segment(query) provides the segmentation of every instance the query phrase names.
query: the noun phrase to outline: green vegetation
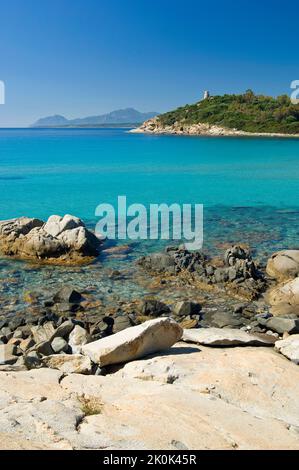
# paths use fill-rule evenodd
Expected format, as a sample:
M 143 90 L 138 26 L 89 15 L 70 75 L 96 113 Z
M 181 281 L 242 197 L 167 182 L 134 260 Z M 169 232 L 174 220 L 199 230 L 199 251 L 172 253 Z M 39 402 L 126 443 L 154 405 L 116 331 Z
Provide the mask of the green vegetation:
M 279 96 L 275 98 L 269 96 L 255 95 L 251 90 L 247 90 L 244 94 L 234 95 L 213 96 L 207 99 L 192 105 L 187 105 L 176 110 L 157 116 L 162 125 L 172 125 L 177 122 L 188 125 L 200 123 L 206 123 L 213 124 L 228 128 L 235 128 L 239 130 L 250 132 L 259 132 L 299 134 L 299 105 L 292 104 L 290 98 L 286 95 Z

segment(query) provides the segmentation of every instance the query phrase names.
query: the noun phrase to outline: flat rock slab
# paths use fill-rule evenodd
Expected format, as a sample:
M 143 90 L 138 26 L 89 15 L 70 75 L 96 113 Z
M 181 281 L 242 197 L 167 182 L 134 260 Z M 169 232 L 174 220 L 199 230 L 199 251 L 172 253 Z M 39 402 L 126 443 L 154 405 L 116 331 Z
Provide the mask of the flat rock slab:
M 67 355 L 69 354 L 59 354 L 55 355 L 48 356 L 43 358 L 43 364 L 50 368 L 59 370 L 65 374 L 69 374 L 73 373 L 80 374 L 91 374 L 92 365 L 90 360 L 88 356 L 84 356 L 79 354 Z
M 61 372 L 45 368 L 23 372 L 0 373 L 0 449 L 95 449 L 108 451 L 144 449 L 165 450 L 252 449 L 279 449 L 292 450 L 299 449 L 298 431 L 299 423 L 299 368 L 271 348 L 216 348 L 178 343 L 171 348 L 157 355 L 127 364 L 117 372 L 108 376 L 81 375 L 75 374 L 65 375 Z
M 299 334 L 295 334 L 297 335 L 292 335 L 285 339 L 284 340 L 276 341 L 275 346 L 276 349 L 282 354 L 296 364 L 299 364 Z
M 93 362 L 102 366 L 127 362 L 169 348 L 182 338 L 183 330 L 176 322 L 169 318 L 159 318 L 157 319 L 148 321 L 140 325 L 126 329 L 113 335 L 85 345 L 82 348 L 82 353 L 88 356 Z
M 242 330 L 225 328 L 201 328 L 199 329 L 185 329 L 182 337 L 182 341 L 210 346 L 270 346 L 274 345 L 276 338 L 269 335 L 257 335 L 249 334 Z

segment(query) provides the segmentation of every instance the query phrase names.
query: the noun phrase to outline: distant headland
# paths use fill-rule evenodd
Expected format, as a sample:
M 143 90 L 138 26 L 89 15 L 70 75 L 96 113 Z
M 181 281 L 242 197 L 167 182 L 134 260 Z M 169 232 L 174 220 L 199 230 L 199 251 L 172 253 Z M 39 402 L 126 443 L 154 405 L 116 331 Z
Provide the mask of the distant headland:
M 109 113 L 105 114 L 74 119 L 67 119 L 63 116 L 59 115 L 48 116 L 40 119 L 30 126 L 32 128 L 49 128 L 84 127 L 106 127 L 110 126 L 113 127 L 117 126 L 128 127 L 133 127 L 158 115 L 158 112 L 150 112 L 142 113 L 133 108 L 126 108 L 113 111 Z
M 148 120 L 132 132 L 142 133 L 163 134 L 190 135 L 235 136 L 263 136 L 286 137 L 299 137 L 299 104 L 293 104 L 288 95 L 281 95 L 276 98 L 262 95 L 256 95 L 252 90 L 248 90 L 243 94 L 230 94 L 211 96 L 209 92 L 205 90 L 203 99 L 194 104 L 181 107 Z

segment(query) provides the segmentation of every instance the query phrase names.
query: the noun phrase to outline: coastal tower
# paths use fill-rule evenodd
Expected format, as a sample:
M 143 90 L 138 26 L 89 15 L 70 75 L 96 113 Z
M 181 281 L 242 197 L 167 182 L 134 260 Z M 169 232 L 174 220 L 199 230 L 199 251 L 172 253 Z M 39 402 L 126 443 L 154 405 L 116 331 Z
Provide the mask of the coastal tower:
M 204 90 L 204 94 L 203 99 L 205 100 L 209 98 L 210 97 L 210 93 L 207 89 L 205 92 Z

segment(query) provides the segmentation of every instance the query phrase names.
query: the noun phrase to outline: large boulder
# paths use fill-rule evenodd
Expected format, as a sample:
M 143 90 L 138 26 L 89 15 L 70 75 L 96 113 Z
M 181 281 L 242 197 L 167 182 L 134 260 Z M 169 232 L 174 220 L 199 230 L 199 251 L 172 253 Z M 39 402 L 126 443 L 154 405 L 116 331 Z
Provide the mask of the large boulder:
M 258 334 L 253 335 L 241 330 L 226 328 L 201 328 L 199 329 L 185 329 L 183 335 L 183 341 L 193 343 L 209 346 L 272 346 L 277 338 L 270 335 Z
M 273 254 L 269 260 L 268 259 L 266 270 L 268 275 L 280 281 L 292 279 L 298 276 L 299 272 L 299 250 L 284 250 Z
M 297 364 L 299 364 L 299 334 L 295 334 L 297 335 L 292 335 L 283 340 L 277 341 L 275 344 L 275 348 L 282 353 L 282 354 L 293 362 Z
M 156 352 L 169 348 L 181 338 L 183 330 L 176 322 L 169 318 L 159 318 L 154 320 L 150 320 L 140 325 L 129 328 L 113 335 L 85 345 L 82 348 L 82 353 L 89 356 L 93 362 L 103 366 L 131 361 Z
M 32 219 L 25 217 L 0 222 L 0 252 L 5 255 L 23 259 L 34 260 L 38 260 L 46 262 L 55 262 L 74 263 L 81 262 L 90 258 L 95 257 L 99 254 L 99 249 L 102 242 L 90 231 L 85 227 L 83 222 L 76 217 L 69 215 L 62 217 L 54 215 L 50 217 L 46 223 L 38 219 Z
M 270 312 L 275 316 L 281 316 L 290 315 L 299 316 L 299 277 L 294 279 L 276 287 L 271 290 L 267 295 L 267 299 L 271 307 Z

